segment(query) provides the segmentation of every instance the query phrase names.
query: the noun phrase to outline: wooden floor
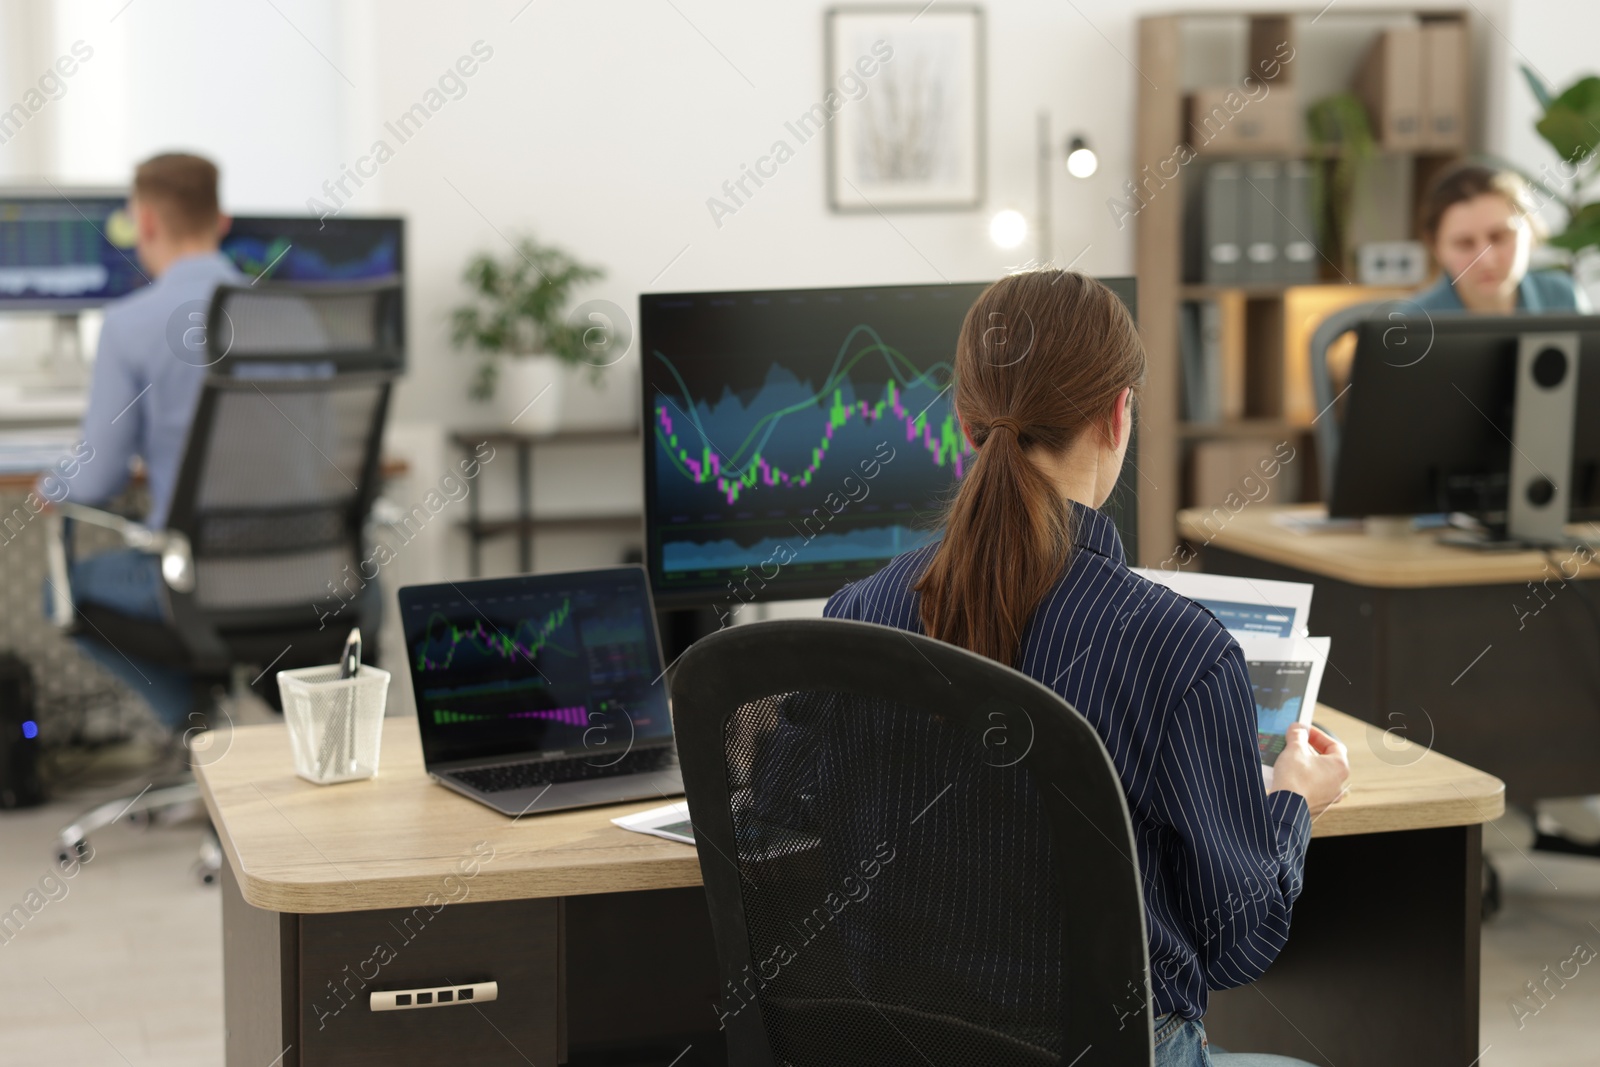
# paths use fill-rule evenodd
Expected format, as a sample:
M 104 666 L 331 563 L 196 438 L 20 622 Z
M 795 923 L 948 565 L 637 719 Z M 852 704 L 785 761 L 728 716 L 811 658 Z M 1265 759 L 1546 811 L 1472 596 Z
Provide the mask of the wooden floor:
M 118 828 L 100 834 L 92 861 L 40 908 L 18 935 L 0 947 L 0 1067 L 62 1063 L 83 1067 L 217 1067 L 223 1060 L 220 901 L 217 891 L 201 886 L 191 873 L 202 830 L 193 824 L 149 830 Z M 1581 943 L 1599 953 L 1600 862 L 1516 851 L 1522 840 L 1511 827 L 1513 841 L 1489 827 L 1484 840 L 1503 876 L 1507 904 L 1483 934 L 1483 1067 L 1564 1067 L 1595 1062 L 1595 1019 L 1600 1016 L 1600 960 L 1565 965 L 1566 973 L 1579 972 L 1540 1004 L 1530 998 L 1523 984 L 1559 971 Z M 0 813 L 0 910 L 21 903 L 52 869 L 51 838 L 58 826 L 83 806 L 82 800 L 21 813 Z M 1510 1004 L 1520 1000 L 1528 1010 L 1515 1013 Z

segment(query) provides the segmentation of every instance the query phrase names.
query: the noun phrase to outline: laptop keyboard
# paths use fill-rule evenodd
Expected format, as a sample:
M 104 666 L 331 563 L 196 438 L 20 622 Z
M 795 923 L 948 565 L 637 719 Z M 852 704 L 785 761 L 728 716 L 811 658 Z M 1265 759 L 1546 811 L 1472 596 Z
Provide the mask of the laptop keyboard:
M 631 751 L 615 762 L 600 754 L 556 760 L 499 765 L 451 772 L 449 776 L 458 782 L 486 793 L 493 793 L 661 770 L 675 765 L 675 752 L 670 746 Z

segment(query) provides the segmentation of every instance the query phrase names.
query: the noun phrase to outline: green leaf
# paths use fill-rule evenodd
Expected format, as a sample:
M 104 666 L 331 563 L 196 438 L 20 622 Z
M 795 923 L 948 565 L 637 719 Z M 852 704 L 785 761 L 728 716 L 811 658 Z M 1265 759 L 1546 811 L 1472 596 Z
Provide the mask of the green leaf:
M 1588 76 L 1576 82 L 1550 103 L 1545 114 L 1534 126 L 1564 161 L 1575 162 L 1591 155 L 1600 141 L 1600 77 Z
M 1527 64 L 1522 64 L 1520 68 L 1536 100 L 1541 108 L 1548 110 L 1554 98 L 1551 90 L 1538 74 Z
M 1583 206 L 1573 215 L 1562 233 L 1549 239 L 1549 243 L 1577 254 L 1587 248 L 1600 246 L 1600 202 L 1592 202 Z

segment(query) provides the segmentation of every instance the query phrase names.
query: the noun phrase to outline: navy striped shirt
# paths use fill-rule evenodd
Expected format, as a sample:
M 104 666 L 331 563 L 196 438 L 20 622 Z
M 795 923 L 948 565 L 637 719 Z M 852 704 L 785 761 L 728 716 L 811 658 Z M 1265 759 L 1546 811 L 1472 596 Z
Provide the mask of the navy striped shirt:
M 1145 898 L 1154 1013 L 1200 1018 L 1206 1010 L 1209 990 L 1240 986 L 1261 977 L 1287 940 L 1293 903 L 1299 894 L 1311 820 L 1305 798 L 1288 791 L 1265 793 L 1259 758 L 1255 706 L 1244 654 L 1220 622 L 1203 606 L 1130 572 L 1112 519 L 1074 501 L 1076 531 L 1070 565 L 1038 607 L 1024 634 L 1018 668 L 1057 693 L 1097 728 L 1127 793 Z M 830 598 L 823 614 L 922 632 L 915 583 L 931 560 L 935 544 L 892 559 L 880 572 L 844 587 Z

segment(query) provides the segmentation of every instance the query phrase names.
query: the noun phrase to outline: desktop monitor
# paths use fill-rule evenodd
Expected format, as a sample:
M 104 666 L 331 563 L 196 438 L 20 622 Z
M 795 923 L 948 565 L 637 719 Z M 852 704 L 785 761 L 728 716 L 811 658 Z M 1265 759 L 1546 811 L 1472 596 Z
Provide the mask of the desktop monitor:
M 0 193 L 0 310 L 33 310 L 69 313 L 105 305 L 148 283 L 137 258 L 135 225 L 126 210 L 127 192 L 120 190 L 77 191 L 33 191 Z M 247 276 L 308 283 L 401 279 L 404 273 L 404 222 L 398 218 L 339 218 L 236 216 L 221 243 L 222 250 Z
M 404 219 L 389 217 L 288 217 L 236 216 L 223 239 L 222 250 L 242 272 L 253 278 L 264 276 L 273 281 L 311 283 L 394 280 L 404 277 Z
M 58 191 L 48 190 L 0 192 L 0 311 L 46 311 L 67 314 L 101 306 L 147 283 L 135 251 L 136 230 L 126 211 L 126 193 L 117 190 Z
M 1372 319 L 1357 328 L 1357 344 L 1329 506 L 1330 517 L 1396 516 L 1461 511 L 1481 517 L 1494 532 L 1504 528 L 1511 474 L 1520 340 L 1526 334 L 1576 334 L 1578 341 L 1576 395 L 1570 466 L 1549 476 L 1556 480 L 1566 476 L 1571 521 L 1600 520 L 1600 317 L 1566 314 L 1495 316 L 1456 314 Z
M 954 415 L 949 389 L 957 340 L 964 317 L 988 282 L 855 288 L 641 295 L 640 301 L 647 565 L 659 607 L 708 607 L 724 602 L 822 597 L 935 537 L 943 505 L 973 456 Z M 1133 553 L 1133 445 L 1110 509 Z M 1106 279 L 1105 283 L 1134 310 L 1133 279 Z

